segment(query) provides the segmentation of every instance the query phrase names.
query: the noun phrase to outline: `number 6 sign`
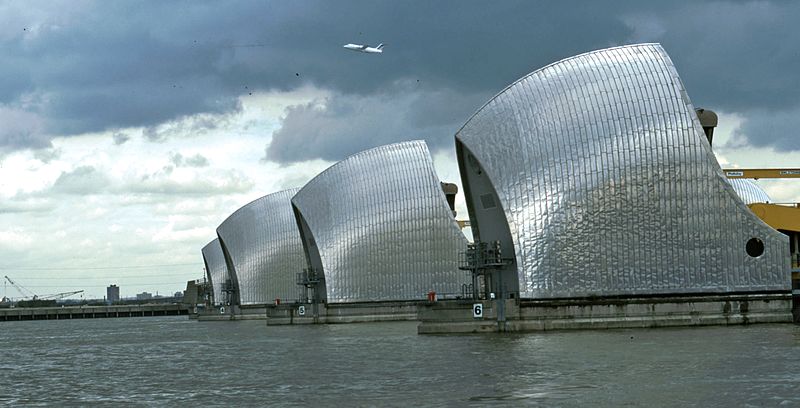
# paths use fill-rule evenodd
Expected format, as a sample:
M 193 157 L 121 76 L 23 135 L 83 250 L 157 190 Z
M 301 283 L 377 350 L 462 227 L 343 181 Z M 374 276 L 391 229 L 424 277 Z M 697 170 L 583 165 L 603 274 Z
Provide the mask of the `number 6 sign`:
M 473 309 L 472 307 L 473 313 L 473 317 L 476 318 L 482 318 L 483 316 L 483 305 L 480 303 L 475 303 L 477 304 L 473 304 Z

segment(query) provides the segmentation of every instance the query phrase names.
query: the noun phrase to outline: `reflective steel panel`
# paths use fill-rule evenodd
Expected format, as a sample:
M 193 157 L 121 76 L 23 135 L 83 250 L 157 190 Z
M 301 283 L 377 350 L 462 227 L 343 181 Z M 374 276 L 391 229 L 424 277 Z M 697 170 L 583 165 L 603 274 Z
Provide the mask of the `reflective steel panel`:
M 514 273 L 506 290 L 528 298 L 543 298 L 666 293 L 786 290 L 790 289 L 788 238 L 767 226 L 748 210 L 725 179 L 706 139 L 688 95 L 668 55 L 659 44 L 643 44 L 600 50 L 569 58 L 536 71 L 515 82 L 483 106 L 456 134 L 459 165 L 475 237 L 484 241 L 501 240 L 510 259 L 508 269 Z M 746 245 L 753 237 L 763 241 L 764 253 L 754 257 L 746 253 Z
M 228 279 L 228 274 L 222 249 L 218 239 L 215 239 L 202 248 L 202 253 L 206 271 L 207 278 L 212 287 L 213 297 L 212 304 L 216 305 L 223 304 L 225 297 L 223 291 L 223 285 L 226 279 Z
M 304 254 L 297 225 L 292 212 L 291 198 L 299 189 L 290 189 L 267 195 L 244 206 L 232 214 L 216 229 L 224 252 L 229 260 L 229 268 L 235 286 L 238 290 L 240 305 L 254 305 L 272 303 L 275 299 L 288 300 L 298 300 L 299 291 L 295 281 L 295 274 L 304 264 Z
M 727 179 L 728 183 L 732 186 L 735 191 L 745 204 L 760 203 L 769 203 L 771 200 L 767 193 L 757 184 L 753 181 L 749 179 Z
M 425 299 L 428 291 L 457 294 L 467 280 L 465 273 L 458 270 L 458 253 L 466 247 L 467 241 L 455 222 L 438 179 L 426 144 L 420 140 L 379 147 L 356 154 L 328 168 L 303 187 L 292 200 L 312 267 L 322 269 L 325 281 L 325 295 L 329 303 L 346 302 Z

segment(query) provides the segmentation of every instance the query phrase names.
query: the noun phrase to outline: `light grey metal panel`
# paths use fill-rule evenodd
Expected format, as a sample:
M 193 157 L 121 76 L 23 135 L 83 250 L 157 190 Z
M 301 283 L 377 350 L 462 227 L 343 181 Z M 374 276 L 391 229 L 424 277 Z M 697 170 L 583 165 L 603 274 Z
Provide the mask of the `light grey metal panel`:
M 771 200 L 767 193 L 757 184 L 753 181 L 748 179 L 727 179 L 728 183 L 732 186 L 735 191 L 745 204 L 760 203 L 769 203 Z
M 220 247 L 219 239 L 215 239 L 202 248 L 202 253 L 206 270 L 207 278 L 212 287 L 213 297 L 213 304 L 216 305 L 222 304 L 224 297 L 223 290 L 223 285 L 228 276 L 227 268 L 221 246 Z
M 296 284 L 296 273 L 304 264 L 304 255 L 300 236 L 291 206 L 291 198 L 299 189 L 290 189 L 267 195 L 244 206 L 232 214 L 216 229 L 223 247 L 229 253 L 231 266 L 230 271 L 238 288 L 240 305 L 254 305 L 272 303 L 276 298 L 284 301 L 298 299 L 299 290 Z
M 383 146 L 356 154 L 332 166 L 307 183 L 292 199 L 298 218 L 307 225 L 311 236 L 303 236 L 307 248 L 316 247 L 324 274 L 327 302 L 345 302 L 425 299 L 426 293 L 432 290 L 441 293 L 460 293 L 462 284 L 467 282 L 467 275 L 458 269 L 458 252 L 465 250 L 467 242 L 454 220 L 435 172 L 427 145 L 420 140 Z
M 455 134 L 461 174 L 485 174 L 496 194 L 509 229 L 521 296 L 537 298 L 664 293 L 786 290 L 790 288 L 788 238 L 767 226 L 748 210 L 727 182 L 708 144 L 687 93 L 668 55 L 659 44 L 641 44 L 590 52 L 549 65 L 518 80 L 487 103 Z M 467 197 L 474 233 L 492 227 L 480 225 L 483 210 L 473 197 Z M 750 257 L 744 249 L 750 238 L 759 238 L 766 248 L 762 256 Z

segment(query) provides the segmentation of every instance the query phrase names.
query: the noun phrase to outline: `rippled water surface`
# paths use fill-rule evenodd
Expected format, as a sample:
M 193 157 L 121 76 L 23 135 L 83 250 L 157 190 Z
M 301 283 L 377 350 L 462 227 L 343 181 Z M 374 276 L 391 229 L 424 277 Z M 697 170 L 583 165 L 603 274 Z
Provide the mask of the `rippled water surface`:
M 199 322 L 180 317 L 8 322 L 0 323 L 0 403 L 11 405 L 114 405 L 121 403 L 136 406 L 304 406 L 327 407 L 364 406 L 643 406 L 800 406 L 800 325 L 760 325 L 741 327 L 556 332 L 504 335 L 417 336 L 415 322 L 316 326 L 267 327 L 263 321 Z

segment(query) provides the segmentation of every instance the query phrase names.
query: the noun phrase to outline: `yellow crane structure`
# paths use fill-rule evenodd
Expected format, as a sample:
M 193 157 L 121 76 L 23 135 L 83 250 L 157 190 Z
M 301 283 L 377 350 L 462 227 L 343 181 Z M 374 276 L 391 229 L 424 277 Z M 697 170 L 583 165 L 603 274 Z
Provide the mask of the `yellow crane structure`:
M 744 178 L 753 179 L 775 179 L 800 178 L 800 168 L 764 168 L 760 169 L 722 169 L 726 177 L 732 179 Z
M 800 280 L 800 203 L 788 204 L 753 203 L 748 205 L 752 212 L 767 224 L 789 236 L 792 256 L 793 280 Z M 800 179 L 800 168 L 767 168 L 733 169 L 722 169 L 726 177 L 732 179 Z

